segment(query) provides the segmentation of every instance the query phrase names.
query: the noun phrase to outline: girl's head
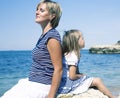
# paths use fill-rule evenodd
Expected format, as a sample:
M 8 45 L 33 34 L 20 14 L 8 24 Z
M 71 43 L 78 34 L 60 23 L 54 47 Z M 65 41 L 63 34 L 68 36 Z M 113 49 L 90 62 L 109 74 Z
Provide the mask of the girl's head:
M 79 58 L 79 53 L 81 48 L 84 48 L 85 42 L 84 44 L 84 40 L 82 34 L 79 30 L 73 29 L 72 30 L 66 31 L 65 32 L 65 33 L 63 37 L 62 44 L 63 54 L 68 53 L 73 51 L 77 54 L 75 55 L 78 55 Z
M 43 20 L 40 21 L 40 19 L 42 19 L 45 21 L 46 18 L 48 22 L 49 20 L 50 22 L 52 27 L 55 28 L 58 26 L 60 18 L 62 14 L 62 11 L 58 3 L 55 2 L 50 0 L 41 0 L 41 2 L 37 5 L 36 14 L 36 22 L 39 22 L 37 23 L 41 22 Z M 37 19 L 38 17 L 38 21 Z

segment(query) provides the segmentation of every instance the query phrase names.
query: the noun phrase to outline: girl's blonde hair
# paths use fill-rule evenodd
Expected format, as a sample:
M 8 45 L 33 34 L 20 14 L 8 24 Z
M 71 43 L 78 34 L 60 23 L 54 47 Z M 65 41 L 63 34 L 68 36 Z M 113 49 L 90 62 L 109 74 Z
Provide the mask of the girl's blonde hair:
M 65 53 L 69 53 L 73 51 L 74 51 L 78 58 L 79 60 L 80 56 L 80 47 L 78 41 L 80 37 L 80 31 L 75 29 L 71 29 L 73 30 L 65 31 L 65 32 L 63 36 L 62 45 L 63 56 Z
M 58 26 L 62 13 L 62 11 L 60 5 L 56 2 L 49 0 L 41 0 L 41 1 L 37 6 L 37 10 L 39 6 L 43 3 L 45 3 L 48 10 L 51 15 L 53 15 L 54 13 L 55 17 L 51 20 L 51 25 L 54 29 L 55 28 Z

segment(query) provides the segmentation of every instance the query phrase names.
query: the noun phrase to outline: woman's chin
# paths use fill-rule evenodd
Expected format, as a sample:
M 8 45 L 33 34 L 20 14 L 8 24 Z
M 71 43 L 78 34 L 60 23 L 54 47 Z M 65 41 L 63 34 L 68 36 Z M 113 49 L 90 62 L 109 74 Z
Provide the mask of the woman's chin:
M 35 21 L 37 23 L 39 23 L 39 19 L 36 18 Z

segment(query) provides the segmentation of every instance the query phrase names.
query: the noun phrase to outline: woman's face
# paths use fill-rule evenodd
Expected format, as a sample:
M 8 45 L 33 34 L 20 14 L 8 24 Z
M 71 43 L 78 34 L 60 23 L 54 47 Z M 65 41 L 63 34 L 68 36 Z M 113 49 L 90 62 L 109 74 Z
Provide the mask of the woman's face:
M 35 18 L 36 23 L 41 23 L 39 24 L 47 23 L 51 20 L 50 16 L 51 16 L 49 12 L 46 7 L 46 4 L 45 3 L 41 3 L 38 7 L 36 11 L 36 20 Z
M 83 39 L 82 33 L 79 33 L 79 37 L 80 36 L 78 41 L 80 48 L 84 48 L 85 44 L 84 37 Z

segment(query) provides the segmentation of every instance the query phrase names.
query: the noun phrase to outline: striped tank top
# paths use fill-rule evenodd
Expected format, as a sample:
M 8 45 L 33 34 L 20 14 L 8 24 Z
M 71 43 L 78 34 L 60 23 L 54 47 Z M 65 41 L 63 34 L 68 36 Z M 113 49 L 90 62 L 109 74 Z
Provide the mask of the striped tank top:
M 40 83 L 47 84 L 47 85 L 51 84 L 52 80 L 52 77 L 54 69 L 52 63 L 49 52 L 47 48 L 47 43 L 50 38 L 53 38 L 57 40 L 61 43 L 61 40 L 59 32 L 55 29 L 52 29 L 50 30 L 46 33 L 40 37 L 37 43 L 35 48 L 32 51 L 32 57 L 33 61 L 31 67 L 29 77 L 29 81 L 37 82 Z

